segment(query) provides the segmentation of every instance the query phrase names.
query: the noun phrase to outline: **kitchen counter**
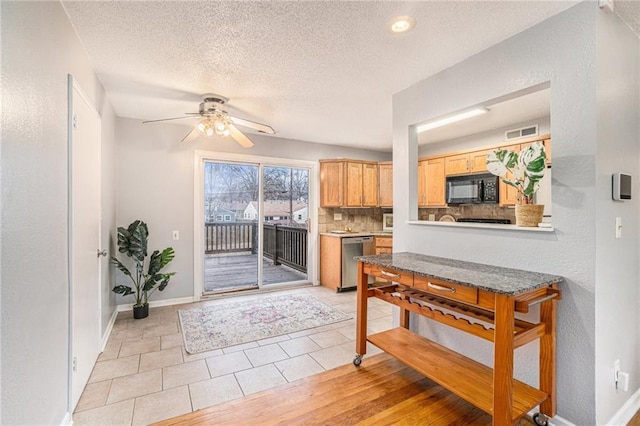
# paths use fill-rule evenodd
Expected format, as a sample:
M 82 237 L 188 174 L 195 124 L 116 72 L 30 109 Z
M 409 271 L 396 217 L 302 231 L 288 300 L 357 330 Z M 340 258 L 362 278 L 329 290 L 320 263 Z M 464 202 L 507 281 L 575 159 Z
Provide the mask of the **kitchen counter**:
M 363 231 L 362 232 L 358 231 L 359 232 L 350 232 L 340 233 L 328 232 L 320 233 L 321 236 L 325 236 L 341 238 L 348 237 L 376 236 L 387 236 L 391 237 L 393 235 L 392 232 L 374 231 L 367 232 Z
M 561 276 L 540 273 L 444 258 L 404 252 L 400 253 L 365 256 L 357 257 L 356 260 L 378 266 L 403 271 L 430 278 L 444 280 L 496 293 L 511 295 L 516 295 L 563 281 Z

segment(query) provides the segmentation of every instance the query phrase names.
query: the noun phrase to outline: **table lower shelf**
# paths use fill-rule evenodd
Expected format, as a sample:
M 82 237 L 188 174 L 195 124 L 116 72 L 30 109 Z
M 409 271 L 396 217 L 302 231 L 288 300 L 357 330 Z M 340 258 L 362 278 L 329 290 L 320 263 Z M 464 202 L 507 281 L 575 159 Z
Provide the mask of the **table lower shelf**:
M 486 366 L 403 328 L 399 327 L 380 333 L 367 336 L 368 341 L 455 394 L 489 414 L 493 415 L 493 370 Z M 547 398 L 546 393 L 517 380 L 513 379 L 513 393 L 512 416 L 514 422 Z

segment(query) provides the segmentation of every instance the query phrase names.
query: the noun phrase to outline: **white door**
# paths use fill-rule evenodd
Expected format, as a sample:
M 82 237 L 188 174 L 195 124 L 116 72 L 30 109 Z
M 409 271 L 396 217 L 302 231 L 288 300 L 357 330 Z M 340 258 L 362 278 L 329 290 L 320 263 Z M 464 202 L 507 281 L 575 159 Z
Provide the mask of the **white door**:
M 101 142 L 101 118 L 70 75 L 69 84 L 71 93 L 70 100 L 70 197 L 70 266 L 71 366 L 71 409 L 74 409 L 87 382 L 99 353 L 100 331 L 100 267 L 101 257 L 97 254 L 100 247 L 100 164 Z

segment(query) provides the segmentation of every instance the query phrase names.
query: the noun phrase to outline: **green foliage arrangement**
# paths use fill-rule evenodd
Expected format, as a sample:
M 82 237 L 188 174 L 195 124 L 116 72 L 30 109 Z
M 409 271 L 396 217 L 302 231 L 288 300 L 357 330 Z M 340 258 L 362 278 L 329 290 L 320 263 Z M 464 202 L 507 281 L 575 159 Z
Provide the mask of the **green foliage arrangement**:
M 118 251 L 132 259 L 135 265 L 135 271 L 131 272 L 124 264 L 115 257 L 112 257 L 112 261 L 118 269 L 132 280 L 133 286 L 117 285 L 111 291 L 125 296 L 135 293 L 135 307 L 141 307 L 146 305 L 150 296 L 155 290 L 164 291 L 175 272 L 161 273 L 162 269 L 175 258 L 174 248 L 170 247 L 166 248 L 161 252 L 157 250 L 152 253 L 149 259 L 147 271 L 144 271 L 146 258 L 148 254 L 147 250 L 148 240 L 148 228 L 146 223 L 137 219 L 126 228 L 118 227 Z
M 535 142 L 528 147 L 518 153 L 517 152 L 504 149 L 491 152 L 487 157 L 486 163 L 488 171 L 495 175 L 500 177 L 503 182 L 513 187 L 523 195 L 523 204 L 531 204 L 533 201 L 533 197 L 539 188 L 539 181 L 543 178 L 546 166 L 546 154 L 544 149 L 544 145 L 540 142 Z M 512 175 L 512 179 L 507 179 L 506 176 L 509 171 Z

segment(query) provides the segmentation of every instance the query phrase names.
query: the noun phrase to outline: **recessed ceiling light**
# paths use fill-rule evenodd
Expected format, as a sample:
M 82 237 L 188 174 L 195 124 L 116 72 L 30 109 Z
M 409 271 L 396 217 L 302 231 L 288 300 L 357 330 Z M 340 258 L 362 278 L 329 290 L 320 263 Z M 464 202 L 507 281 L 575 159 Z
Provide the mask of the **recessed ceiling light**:
M 406 32 L 410 30 L 414 27 L 416 23 L 415 19 L 409 16 L 401 16 L 395 18 L 392 22 L 390 27 L 392 32 L 397 33 L 401 33 Z

